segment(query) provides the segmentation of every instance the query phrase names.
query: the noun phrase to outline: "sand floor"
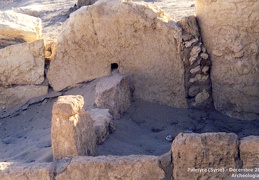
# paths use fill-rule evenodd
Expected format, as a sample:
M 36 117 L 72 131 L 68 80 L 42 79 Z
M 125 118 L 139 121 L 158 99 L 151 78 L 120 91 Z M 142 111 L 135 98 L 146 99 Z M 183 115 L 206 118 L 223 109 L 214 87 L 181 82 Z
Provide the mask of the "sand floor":
M 138 99 L 133 101 L 131 107 L 123 114 L 122 118 L 115 120 L 116 130 L 102 145 L 98 145 L 97 150 L 97 155 L 126 155 L 135 154 L 160 155 L 169 151 L 172 143 L 166 140 L 166 136 L 170 135 L 174 138 L 179 133 L 232 132 L 236 133 L 240 138 L 251 135 L 259 135 L 259 120 L 255 121 L 243 121 L 228 117 L 213 110 L 207 112 L 196 110 L 174 108 L 154 103 L 146 102 Z M 39 98 L 35 98 L 28 103 L 8 111 L 0 111 L 0 161 L 31 162 L 48 162 L 52 161 L 51 139 L 51 113 L 53 103 L 57 100 L 57 96 L 62 94 L 54 93 Z M 85 107 L 86 110 L 94 106 L 94 96 L 96 80 L 89 83 L 84 83 L 72 89 L 62 92 L 63 95 L 74 94 L 78 94 L 84 96 L 86 102 Z

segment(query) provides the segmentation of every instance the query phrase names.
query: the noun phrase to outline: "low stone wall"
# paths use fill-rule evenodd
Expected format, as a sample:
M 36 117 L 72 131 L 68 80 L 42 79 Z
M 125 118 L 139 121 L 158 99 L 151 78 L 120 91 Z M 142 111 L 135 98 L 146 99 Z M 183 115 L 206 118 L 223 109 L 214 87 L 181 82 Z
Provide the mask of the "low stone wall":
M 48 84 L 44 83 L 44 69 L 45 65 L 44 50 L 44 40 L 37 40 L 30 43 L 23 43 L 10 46 L 0 49 L 0 105 L 0 109 L 4 109 L 12 106 L 17 104 L 25 102 L 34 97 L 44 95 L 48 93 Z
M 201 30 L 202 38 L 211 56 L 212 64 L 213 64 L 211 73 L 214 105 L 217 110 L 233 117 L 250 120 L 259 119 L 259 53 L 259 32 L 258 34 L 259 25 L 258 21 L 259 17 L 258 11 L 259 5 L 259 0 L 253 0 L 245 1 L 241 0 L 196 0 L 196 13 Z
M 238 140 L 237 135 L 230 133 L 213 133 L 197 134 L 191 133 L 189 134 L 179 134 L 172 143 L 172 151 L 161 156 L 136 155 L 126 156 L 99 156 L 95 157 L 89 156 L 78 156 L 71 159 L 67 158 L 50 163 L 22 163 L 0 162 L 0 176 L 2 180 L 21 179 L 26 179 L 30 180 L 37 179 L 53 180 L 70 179 L 123 179 L 127 180 L 134 179 L 154 180 L 189 179 L 231 179 L 243 176 L 247 178 L 251 177 L 259 178 L 258 166 L 259 144 L 259 136 L 251 136 Z

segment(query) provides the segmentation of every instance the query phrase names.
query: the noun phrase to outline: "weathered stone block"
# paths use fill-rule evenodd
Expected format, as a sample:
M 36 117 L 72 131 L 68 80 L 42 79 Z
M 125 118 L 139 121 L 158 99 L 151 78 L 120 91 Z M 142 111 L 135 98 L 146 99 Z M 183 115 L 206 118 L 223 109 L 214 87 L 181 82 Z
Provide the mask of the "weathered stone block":
M 76 96 L 70 95 L 68 96 L 60 96 L 53 106 L 52 115 L 52 121 L 51 132 L 52 144 L 53 158 L 56 160 L 61 159 L 65 157 L 73 157 L 83 155 L 94 155 L 96 147 L 96 137 L 95 132 L 93 126 L 93 121 L 90 115 L 82 109 L 84 104 L 84 100 L 82 96 Z
M 1 10 L 0 15 L 0 47 L 3 47 L 21 42 L 31 42 L 36 40 L 40 38 L 41 36 L 41 31 L 42 27 L 40 18 L 36 18 L 28 15 L 17 13 L 10 11 L 6 11 L 2 12 Z
M 0 50 L 0 85 L 14 85 L 41 84 L 44 80 L 44 65 L 45 61 L 44 54 L 44 40 L 38 40 L 31 43 L 25 43 L 9 46 Z
M 172 180 L 173 165 L 172 162 L 172 154 L 171 149 L 170 151 L 160 156 L 159 155 L 159 160 L 160 166 L 163 170 L 165 173 L 165 178 L 164 176 L 163 180 Z
M 123 112 L 130 106 L 131 102 L 130 82 L 128 77 L 125 75 L 117 74 L 113 74 L 115 75 L 108 76 L 101 79 L 97 83 L 96 87 L 95 102 L 96 106 L 100 108 L 106 108 L 110 110 L 112 115 L 116 119 L 118 119 Z
M 56 41 L 49 41 L 45 42 L 45 58 L 48 60 L 52 60 L 54 57 L 56 50 Z
M 205 90 L 203 90 L 203 91 L 199 93 L 195 96 L 195 100 L 194 105 L 197 106 L 203 103 L 207 100 L 208 100 L 209 96 L 210 97 L 209 93 Z
M 159 166 L 158 157 L 152 156 L 130 155 L 132 156 L 108 156 L 86 157 L 77 157 L 73 159 L 64 172 L 56 176 L 57 180 L 85 179 L 119 179 L 128 180 L 132 179 L 151 180 L 158 180 L 164 178 L 164 172 Z
M 184 69 L 181 54 L 180 42 L 182 42 L 181 27 L 171 20 L 169 16 L 155 6 L 148 5 L 140 2 L 136 3 L 130 1 L 112 0 L 99 1 L 92 5 L 83 7 L 72 13 L 57 41 L 57 50 L 54 58 L 50 63 L 50 67 L 47 76 L 51 86 L 57 91 L 61 90 L 67 87 L 73 86 L 80 82 L 90 80 L 109 75 L 111 71 L 111 64 L 118 63 L 118 72 L 130 75 L 135 88 L 135 97 L 152 102 L 157 102 L 168 105 L 178 107 L 187 107 L 184 84 Z
M 259 17 L 258 11 L 259 5 L 259 1 L 257 0 L 244 1 L 240 0 L 215 0 L 211 1 L 205 0 L 196 0 L 196 13 L 201 30 L 202 39 L 209 53 L 213 65 L 211 71 L 212 86 L 215 109 L 233 117 L 250 120 L 259 119 L 259 60 L 258 62 L 259 46 L 259 32 L 258 34 L 259 25 L 258 21 Z
M 27 101 L 32 98 L 44 95 L 48 93 L 48 86 L 42 86 L 30 85 L 26 85 L 24 86 L 17 86 L 8 88 L 2 87 L 0 87 L 0 108 L 3 109 L 8 108 L 15 105 L 26 102 Z
M 97 144 L 101 144 L 106 140 L 110 133 L 113 133 L 115 130 L 116 129 L 114 124 L 113 122 L 113 118 L 111 114 L 110 114 L 108 109 L 104 109 L 94 108 L 96 109 L 91 109 L 88 111 L 90 115 L 93 120 L 93 124 L 95 131 L 97 142 Z
M 23 163 L 5 162 L 1 162 L 0 165 L 0 174 L 1 180 L 13 180 L 17 179 L 22 180 L 28 180 L 26 179 L 33 180 L 52 180 L 54 175 L 54 171 L 52 163 Z
M 236 134 L 230 133 L 211 133 L 197 134 L 191 133 L 189 134 L 179 134 L 173 142 L 172 146 L 173 164 L 174 164 L 173 175 L 174 179 L 222 179 L 231 175 L 225 169 L 232 168 L 237 168 L 238 148 L 238 138 Z M 216 173 L 211 171 L 217 171 Z M 202 171 L 205 169 L 206 171 Z
M 258 168 L 259 166 L 259 136 L 247 136 L 249 137 L 242 138 L 240 141 L 240 157 L 243 163 L 243 168 Z

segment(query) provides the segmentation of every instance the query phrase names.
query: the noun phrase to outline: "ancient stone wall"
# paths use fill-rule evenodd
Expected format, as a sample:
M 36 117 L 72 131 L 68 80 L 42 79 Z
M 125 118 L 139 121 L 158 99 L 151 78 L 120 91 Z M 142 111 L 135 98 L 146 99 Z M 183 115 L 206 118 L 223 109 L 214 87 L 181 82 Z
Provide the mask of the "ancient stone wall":
M 181 57 L 184 64 L 184 80 L 186 96 L 188 107 L 192 108 L 201 109 L 208 109 L 212 107 L 211 84 L 210 72 L 211 66 L 211 62 L 206 50 L 202 42 L 197 21 L 195 16 L 190 16 L 188 17 L 183 17 L 179 22 L 182 28 L 182 32 L 181 53 Z
M 160 156 L 141 155 L 119 156 L 99 156 L 95 157 L 87 156 L 79 156 L 71 158 L 65 158 L 54 162 L 46 163 L 26 163 L 0 162 L 0 176 L 2 180 L 25 179 L 31 180 L 36 179 L 56 180 L 63 179 L 141 179 L 155 180 L 188 179 L 234 179 L 242 174 L 248 179 L 255 179 L 259 178 L 258 168 L 259 140 L 259 136 L 251 136 L 243 138 L 239 141 L 236 134 L 230 133 L 214 133 L 194 134 L 196 133 L 184 134 L 180 133 L 175 139 L 172 144 L 172 150 Z M 250 173 L 243 173 L 246 171 Z
M 53 60 L 50 64 L 50 68 L 47 75 L 51 86 L 57 91 L 80 82 L 93 79 L 110 74 L 112 64 L 118 65 L 118 71 L 122 73 L 130 75 L 135 87 L 135 96 L 142 99 L 178 107 L 187 107 L 184 84 L 184 71 L 183 64 L 180 53 L 181 32 L 181 28 L 174 22 L 162 11 L 152 6 L 146 4 L 129 2 L 125 2 L 117 0 L 111 1 L 98 1 L 94 5 L 82 7 L 71 15 L 57 41 L 57 49 L 56 54 Z
M 258 21 L 259 17 L 258 11 L 259 7 L 259 1 L 257 0 L 206 0 L 196 0 L 196 13 L 201 29 L 202 38 L 211 56 L 212 64 L 212 69 L 211 73 L 213 94 L 215 108 L 221 112 L 240 119 L 259 119 L 259 35 L 259 25 Z
M 210 107 L 211 100 L 210 75 L 209 77 L 210 63 L 206 50 L 202 45 L 198 28 L 195 17 L 185 18 L 179 22 L 173 22 L 168 15 L 156 7 L 143 3 L 136 3 L 117 0 L 107 1 L 97 1 L 94 5 L 80 8 L 77 12 L 72 13 L 57 41 L 56 55 L 51 63 L 47 76 L 52 87 L 57 91 L 61 90 L 67 87 L 73 86 L 79 82 L 86 81 L 110 74 L 115 66 L 120 73 L 129 75 L 134 85 L 134 96 L 141 99 L 176 107 L 197 107 L 199 108 Z

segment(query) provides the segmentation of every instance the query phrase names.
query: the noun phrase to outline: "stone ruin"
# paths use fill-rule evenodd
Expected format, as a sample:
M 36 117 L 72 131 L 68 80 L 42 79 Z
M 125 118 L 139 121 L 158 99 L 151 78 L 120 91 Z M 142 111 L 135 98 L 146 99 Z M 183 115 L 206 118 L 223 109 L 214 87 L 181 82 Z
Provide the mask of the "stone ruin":
M 197 16 L 184 17 L 176 23 L 163 11 L 149 4 L 115 1 L 99 1 L 90 6 L 84 6 L 71 14 L 56 42 L 46 42 L 44 47 L 44 40 L 35 40 L 41 37 L 41 22 L 39 18 L 13 13 L 2 12 L 4 18 L 16 17 L 21 20 L 19 26 L 12 22 L 1 21 L 0 28 L 2 29 L 0 35 L 1 42 L 0 57 L 0 70 L 1 74 L 0 81 L 0 107 L 4 109 L 28 100 L 33 97 L 39 96 L 48 93 L 48 84 L 56 91 L 60 91 L 66 88 L 74 86 L 78 83 L 109 75 L 114 67 L 120 73 L 129 75 L 129 78 L 133 85 L 134 97 L 151 102 L 155 102 L 173 107 L 202 109 L 213 108 L 223 113 L 236 118 L 249 120 L 258 119 L 259 100 L 258 63 L 258 51 L 256 14 L 251 16 L 258 6 L 258 2 L 252 1 L 247 4 L 244 2 L 240 3 L 237 9 L 233 9 L 233 15 L 226 20 L 223 14 L 225 10 L 220 11 L 220 7 L 224 7 L 228 10 L 236 3 L 219 1 L 210 3 L 201 1 L 196 1 Z M 249 13 L 242 13 L 241 17 L 236 16 L 248 5 Z M 18 42 L 26 42 L 18 45 L 13 43 Z M 211 11 L 218 11 L 218 13 L 208 13 Z M 23 23 L 25 19 L 31 23 Z M 226 24 L 233 22 L 231 27 Z
M 239 140 L 237 136 L 231 133 L 179 134 L 172 143 L 171 151 L 161 156 L 134 155 L 130 156 L 100 156 L 94 157 L 96 144 L 101 144 L 115 128 L 112 119 L 117 118 L 129 107 L 132 97 L 175 107 L 204 109 L 213 108 L 227 115 L 241 119 L 250 120 L 259 119 L 259 65 L 258 56 L 259 52 L 258 15 L 259 2 L 255 0 L 248 1 L 236 0 L 218 0 L 212 1 L 196 0 L 196 16 L 185 17 L 175 23 L 165 12 L 151 5 L 118 0 L 101 0 L 90 6 L 84 6 L 71 14 L 56 42 L 46 43 L 40 39 L 41 29 L 41 21 L 37 18 L 27 19 L 29 17 L 15 14 L 5 14 L 1 17 L 17 16 L 21 19 L 19 27 L 12 22 L 5 23 L 1 21 L 0 28 L 0 47 L 0 108 L 6 109 L 35 97 L 48 93 L 50 87 L 57 91 L 72 87 L 79 83 L 107 76 L 96 86 L 95 109 L 83 110 L 84 100 L 79 96 L 61 96 L 53 106 L 52 123 L 52 146 L 54 159 L 54 163 L 36 163 L 24 164 L 4 162 L 0 164 L 0 169 L 11 169 L 0 171 L 1 178 L 6 179 L 138 179 L 222 179 L 238 173 L 222 171 L 231 168 L 258 168 L 259 138 L 255 136 L 250 136 Z M 205 169 L 209 166 L 213 167 L 219 173 L 211 173 L 207 171 L 198 172 L 190 168 Z M 31 22 L 25 31 L 21 22 L 25 19 Z

